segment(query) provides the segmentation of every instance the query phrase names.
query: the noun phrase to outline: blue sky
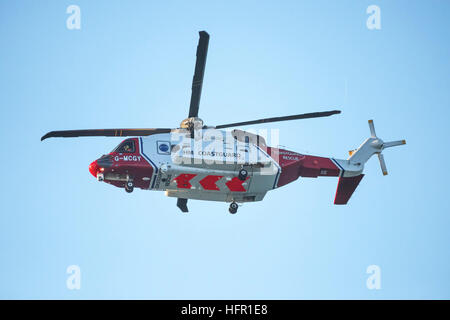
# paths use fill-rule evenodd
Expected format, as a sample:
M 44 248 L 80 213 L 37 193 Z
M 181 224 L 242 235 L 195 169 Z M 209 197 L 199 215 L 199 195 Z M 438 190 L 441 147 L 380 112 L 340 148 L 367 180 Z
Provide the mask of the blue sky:
M 4 1 L 0 1 L 0 120 L 2 169 L 0 231 L 0 298 L 138 298 L 335 299 L 450 298 L 449 219 L 447 149 L 450 95 L 449 74 L 449 1 L 441 1 L 217 1 Z M 343 114 L 327 118 L 287 122 L 268 127 L 280 129 L 280 144 L 293 151 L 342 158 L 370 135 L 366 120 L 373 119 L 379 136 L 386 140 L 407 139 L 407 146 L 386 150 L 385 157 L 390 175 L 383 177 L 376 157 L 368 162 L 362 182 L 347 206 L 333 206 L 337 178 L 302 179 L 267 194 L 263 202 L 245 204 L 236 215 L 229 215 L 227 203 L 189 201 L 190 215 L 181 215 L 173 200 L 162 193 L 137 190 L 131 194 L 97 181 L 88 172 L 89 163 L 113 149 L 121 139 L 97 138 L 38 140 L 45 132 L 61 129 L 132 127 L 175 127 L 187 116 L 199 29 L 208 31 L 211 37 L 199 116 L 209 125 L 339 108 Z M 373 3 L 381 8 L 381 30 L 366 29 L 366 8 Z M 66 289 L 66 267 L 77 264 L 81 269 L 81 290 Z M 366 267 L 377 264 L 381 269 L 381 290 L 366 289 Z M 67 7 L 73 3 L 81 8 L 81 30 L 66 29 Z

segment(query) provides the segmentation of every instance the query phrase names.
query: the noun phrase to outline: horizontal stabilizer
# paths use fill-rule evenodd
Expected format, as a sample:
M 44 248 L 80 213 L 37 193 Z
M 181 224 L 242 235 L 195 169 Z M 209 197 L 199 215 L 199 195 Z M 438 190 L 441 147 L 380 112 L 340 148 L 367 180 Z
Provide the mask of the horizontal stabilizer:
M 364 176 L 364 174 L 359 174 L 361 175 L 350 177 L 345 177 L 341 176 L 339 179 L 334 204 L 339 205 L 347 204 L 348 201 Z

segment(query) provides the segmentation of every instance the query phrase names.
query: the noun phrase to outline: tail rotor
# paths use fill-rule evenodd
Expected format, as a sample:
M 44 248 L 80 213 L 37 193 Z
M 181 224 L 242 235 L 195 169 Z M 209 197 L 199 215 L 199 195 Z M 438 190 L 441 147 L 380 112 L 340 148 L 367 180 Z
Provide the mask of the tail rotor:
M 395 141 L 385 142 L 377 136 L 373 120 L 369 120 L 368 123 L 371 135 L 358 149 L 350 151 L 350 155 L 349 162 L 358 165 L 363 165 L 372 155 L 377 154 L 380 164 L 383 175 L 387 175 L 388 173 L 387 168 L 384 157 L 382 151 L 387 148 L 398 146 L 406 144 L 406 140 L 399 140 Z
M 368 122 L 371 135 L 371 137 L 373 140 L 371 144 L 374 149 L 374 153 L 377 153 L 383 175 L 388 175 L 388 173 L 386 165 L 382 151 L 387 148 L 406 144 L 406 140 L 399 140 L 395 141 L 385 142 L 381 139 L 377 137 L 373 120 L 369 120 Z
M 347 160 L 332 159 L 338 164 L 342 171 L 339 180 L 334 203 L 338 205 L 346 204 L 359 184 L 364 175 L 363 172 L 365 163 L 374 155 L 377 154 L 383 176 L 388 174 L 383 152 L 384 149 L 406 144 L 406 140 L 401 140 L 385 142 L 376 135 L 376 131 L 374 125 L 373 120 L 369 120 L 368 123 L 371 135 L 356 149 L 348 151 L 350 156 Z

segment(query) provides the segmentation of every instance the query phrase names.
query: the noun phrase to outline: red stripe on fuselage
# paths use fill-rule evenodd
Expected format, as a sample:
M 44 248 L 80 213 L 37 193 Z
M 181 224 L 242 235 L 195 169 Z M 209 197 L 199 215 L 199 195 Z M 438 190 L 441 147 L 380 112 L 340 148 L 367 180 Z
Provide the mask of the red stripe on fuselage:
M 238 177 L 234 177 L 234 178 L 226 183 L 226 184 L 230 191 L 235 192 L 246 192 L 246 190 L 243 186 L 243 183 L 249 179 L 251 177 L 247 177 L 244 181 L 239 179 Z
M 197 175 L 195 174 L 180 174 L 180 175 L 173 179 L 177 184 L 177 187 L 180 188 L 190 189 L 192 186 L 189 181 Z
M 298 179 L 298 177 L 338 176 L 340 175 L 340 168 L 338 168 L 330 158 L 318 157 L 316 156 L 304 155 L 294 152 L 286 150 L 268 147 L 267 152 L 279 165 L 281 168 L 281 172 L 277 186 L 280 187 Z
M 223 176 L 213 175 L 209 175 L 199 181 L 200 185 L 206 190 L 214 190 L 219 191 L 221 190 L 217 187 L 216 182 L 220 180 Z

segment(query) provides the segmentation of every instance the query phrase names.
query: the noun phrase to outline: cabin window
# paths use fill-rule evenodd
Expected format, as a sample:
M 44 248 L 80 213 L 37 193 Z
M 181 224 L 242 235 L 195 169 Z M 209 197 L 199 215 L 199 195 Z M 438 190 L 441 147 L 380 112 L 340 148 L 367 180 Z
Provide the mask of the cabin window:
M 135 144 L 133 140 L 126 140 L 120 144 L 113 152 L 122 153 L 134 153 L 135 151 Z

